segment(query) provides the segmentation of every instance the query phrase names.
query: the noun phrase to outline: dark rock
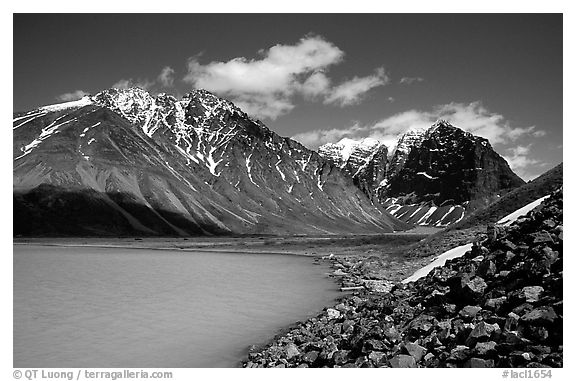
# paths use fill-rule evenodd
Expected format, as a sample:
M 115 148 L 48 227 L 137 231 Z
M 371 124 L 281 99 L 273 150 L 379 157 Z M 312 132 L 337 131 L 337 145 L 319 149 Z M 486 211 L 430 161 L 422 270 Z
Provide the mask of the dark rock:
M 528 303 L 523 303 L 515 308 L 511 311 L 518 315 L 523 315 L 528 311 L 530 311 L 534 309 L 534 307 L 532 304 Z
M 543 342 L 548 339 L 549 335 L 548 331 L 545 327 L 541 326 L 527 325 L 523 325 L 519 331 L 523 336 L 531 340 L 538 342 Z
M 503 296 L 501 297 L 488 299 L 484 304 L 484 308 L 494 311 L 498 312 L 506 301 L 507 301 L 507 297 Z
M 346 350 L 338 350 L 340 351 L 335 352 L 333 356 L 333 360 L 336 365 L 342 365 L 349 361 L 349 359 L 348 355 L 350 351 Z
M 521 292 L 521 296 L 525 301 L 530 303 L 535 302 L 537 302 L 540 298 L 540 296 L 544 290 L 543 287 L 539 286 L 528 286 L 523 288 Z
M 416 362 L 414 358 L 412 357 L 413 356 L 400 354 L 393 357 L 389 362 L 391 367 L 396 368 L 415 368 L 416 366 Z
M 484 295 L 484 292 L 487 286 L 483 278 L 482 278 L 478 276 L 473 278 L 470 281 L 465 283 L 465 287 L 464 290 L 468 292 L 471 297 L 475 300 L 479 298 Z
M 297 346 L 291 342 L 284 347 L 285 354 L 286 352 L 286 357 L 287 359 L 291 359 L 294 357 L 299 355 L 300 353 Z
M 538 362 L 531 362 L 526 365 L 526 368 L 549 368 L 549 366 L 543 364 Z
M 342 332 L 345 333 L 349 333 L 353 331 L 354 327 L 354 321 L 352 320 L 345 320 L 342 324 Z
M 370 339 L 365 341 L 362 348 L 362 352 L 364 353 L 368 353 L 375 350 L 376 351 L 380 351 L 388 349 L 386 345 L 381 341 L 379 340 Z
M 497 270 L 496 265 L 493 260 L 488 259 L 484 259 L 479 265 L 477 272 L 480 276 L 487 277 L 491 277 L 495 275 Z
M 452 349 L 449 356 L 447 360 L 449 361 L 462 362 L 466 360 L 470 355 L 471 353 L 470 349 L 467 346 L 459 345 Z
M 319 355 L 319 352 L 317 351 L 310 351 L 306 353 L 302 358 L 303 361 L 308 363 L 310 364 L 314 363 L 317 359 Z
M 404 346 L 406 352 L 414 358 L 416 362 L 419 362 L 426 353 L 426 348 L 423 347 L 415 343 L 406 343 Z
M 374 366 L 378 367 L 383 365 L 385 364 L 387 360 L 384 352 L 374 351 L 368 355 L 369 360 L 373 361 Z
M 478 356 L 483 357 L 490 357 L 496 354 L 496 342 L 492 341 L 487 341 L 489 342 L 477 342 L 473 350 L 473 353 Z
M 506 250 L 508 251 L 512 251 L 512 252 L 516 250 L 518 246 L 508 240 L 505 240 L 501 242 L 501 246 Z
M 492 336 L 494 332 L 498 332 L 499 328 L 497 324 L 488 324 L 481 320 L 475 327 L 469 335 L 466 341 L 466 345 L 470 347 L 474 347 L 478 341 L 485 341 L 489 340 Z
M 436 317 L 424 314 L 422 314 L 412 320 L 408 326 L 409 332 L 417 336 L 421 335 L 426 334 L 431 331 L 434 326 L 437 322 Z
M 517 329 L 518 323 L 520 317 L 515 313 L 514 312 L 510 312 L 507 318 L 504 326 L 504 330 L 507 331 L 513 331 Z
M 530 236 L 535 244 L 542 243 L 553 243 L 554 241 L 551 235 L 546 231 L 541 231 L 534 233 L 530 234 Z
M 460 310 L 459 315 L 464 318 L 468 320 L 469 320 L 473 319 L 476 315 L 482 308 L 478 306 L 466 306 Z
M 520 320 L 525 323 L 536 324 L 553 323 L 558 317 L 553 308 L 548 306 L 543 306 L 545 307 L 540 307 L 536 308 L 529 312 L 523 315 Z
M 494 360 L 489 359 L 487 360 L 473 357 L 466 361 L 465 366 L 467 368 L 491 368 L 495 367 Z

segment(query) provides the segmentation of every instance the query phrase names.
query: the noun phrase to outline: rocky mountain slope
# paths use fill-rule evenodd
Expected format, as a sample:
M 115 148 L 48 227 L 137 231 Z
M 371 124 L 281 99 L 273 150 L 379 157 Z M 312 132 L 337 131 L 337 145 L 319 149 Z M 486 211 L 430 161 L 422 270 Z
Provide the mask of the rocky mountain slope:
M 389 215 L 382 207 L 373 204 L 338 167 L 294 141 L 277 135 L 260 122 L 249 117 L 233 104 L 206 91 L 196 89 L 179 100 L 169 95 L 152 96 L 142 89 L 133 88 L 125 90 L 110 89 L 77 101 L 43 107 L 24 113 L 15 114 L 13 124 L 13 149 L 14 235 L 175 235 L 256 233 L 260 234 L 377 233 L 401 229 L 407 226 Z
M 563 367 L 563 194 L 560 188 L 540 206 L 510 226 L 491 229 L 485 240 L 476 242 L 464 256 L 447 261 L 445 266 L 436 268 L 419 280 L 405 284 L 399 283 L 384 292 L 365 291 L 346 297 L 337 305 L 314 318 L 296 325 L 265 348 L 252 350 L 244 363 L 245 367 L 514 367 L 540 368 Z M 340 266 L 343 275 L 350 270 L 345 266 Z M 342 259 L 333 257 L 335 263 L 346 263 Z
M 335 144 L 329 143 L 319 147 L 318 153 L 323 157 L 333 161 L 336 165 L 344 170 L 353 178 L 354 182 L 370 199 L 375 200 L 377 199 L 376 189 L 375 184 L 379 184 L 387 178 L 387 162 L 388 150 L 386 146 L 376 140 L 368 138 L 358 142 L 350 139 L 345 138 Z
M 438 121 L 428 129 L 408 132 L 400 138 L 395 149 L 388 158 L 385 158 L 386 147 L 373 140 L 369 143 L 348 141 L 320 146 L 319 153 L 325 157 L 345 167 L 353 177 L 355 182 L 371 199 L 379 201 L 391 214 L 406 222 L 422 225 L 445 226 L 462 220 L 466 214 L 493 201 L 510 190 L 524 184 L 523 180 L 513 173 L 504 159 L 494 151 L 486 139 L 472 135 L 444 121 Z M 361 152 L 361 160 L 350 160 L 350 147 L 354 147 L 354 151 Z
M 461 221 L 449 226 L 445 229 L 424 239 L 407 250 L 408 255 L 414 257 L 425 257 L 464 244 L 484 235 L 488 226 L 495 223 L 508 214 L 534 201 L 550 194 L 563 185 L 563 164 L 561 163 L 537 178 L 507 193 L 488 206 L 476 210 Z

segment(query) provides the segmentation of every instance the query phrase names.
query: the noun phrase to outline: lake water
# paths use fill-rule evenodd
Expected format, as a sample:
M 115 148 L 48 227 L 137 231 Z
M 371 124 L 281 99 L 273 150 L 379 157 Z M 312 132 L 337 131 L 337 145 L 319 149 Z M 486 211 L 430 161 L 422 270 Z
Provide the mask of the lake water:
M 325 275 L 330 269 L 325 265 L 313 265 L 313 258 L 287 255 L 185 252 L 138 249 L 83 248 L 19 245 L 14 246 L 14 367 L 237 367 L 250 345 L 267 342 L 283 327 L 316 314 L 339 295 L 336 284 Z

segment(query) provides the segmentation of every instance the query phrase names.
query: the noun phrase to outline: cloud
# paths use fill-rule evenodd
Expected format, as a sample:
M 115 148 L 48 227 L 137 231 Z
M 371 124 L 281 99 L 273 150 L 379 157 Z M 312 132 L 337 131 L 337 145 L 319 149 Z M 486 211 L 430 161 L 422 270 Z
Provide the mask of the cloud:
M 296 140 L 308 147 L 315 149 L 323 144 L 336 142 L 345 137 L 352 137 L 354 138 L 366 134 L 368 128 L 364 127 L 357 123 L 347 129 L 333 129 L 315 130 L 298 134 L 293 136 L 292 139 Z
M 389 79 L 385 72 L 384 68 L 376 68 L 375 74 L 364 77 L 354 77 L 353 79 L 346 81 L 331 89 L 330 93 L 325 99 L 324 103 L 329 104 L 336 104 L 343 106 L 358 104 L 366 93 L 373 88 L 387 84 Z
M 324 73 L 320 72 L 316 72 L 309 76 L 301 85 L 300 90 L 304 96 L 310 99 L 314 99 L 321 95 L 326 93 L 330 87 L 330 80 Z
M 71 92 L 62 94 L 57 96 L 56 99 L 57 99 L 61 101 L 66 102 L 77 100 L 87 95 L 89 95 L 90 94 L 82 90 L 78 90 Z
M 331 80 L 326 73 L 329 68 L 342 62 L 345 53 L 332 43 L 319 36 L 306 36 L 293 45 L 276 45 L 266 50 L 259 50 L 260 58 L 237 57 L 227 61 L 213 61 L 205 64 L 201 63 L 199 54 L 188 59 L 187 73 L 182 80 L 196 88 L 203 88 L 230 99 L 241 106 L 247 113 L 262 117 L 273 119 L 288 112 L 294 108 L 294 96 L 300 95 L 310 100 L 325 99 L 327 103 L 346 105 L 358 103 L 365 92 L 372 88 L 386 83 L 388 79 L 381 68 L 373 75 L 361 78 L 356 77 L 335 87 L 331 86 Z
M 415 83 L 424 81 L 424 78 L 418 77 L 402 77 L 399 82 L 401 84 L 405 84 L 409 85 Z
M 294 139 L 300 141 L 310 148 L 315 149 L 319 146 L 328 142 L 335 142 L 343 137 L 354 139 L 360 139 L 368 137 L 380 140 L 389 146 L 394 144 L 400 135 L 410 130 L 424 129 L 430 127 L 437 119 L 444 119 L 456 126 L 479 136 L 486 138 L 493 144 L 503 144 L 511 142 L 529 134 L 536 135 L 542 135 L 544 131 L 536 130 L 535 126 L 523 127 L 512 127 L 503 115 L 489 111 L 479 102 L 474 102 L 467 104 L 455 102 L 436 106 L 429 111 L 413 110 L 404 111 L 378 121 L 372 124 L 362 126 L 355 122 L 350 128 L 317 130 L 294 135 Z
M 122 89 L 126 89 L 132 87 L 139 87 L 143 89 L 147 90 L 153 86 L 154 82 L 147 79 L 140 79 L 136 80 L 129 78 L 131 79 L 121 79 L 112 85 L 113 88 Z
M 263 118 L 276 119 L 279 115 L 283 115 L 291 111 L 295 107 L 287 98 L 253 94 L 249 95 L 240 95 L 235 98 L 234 101 L 236 105 L 245 112 L 251 115 L 257 115 Z
M 125 79 L 121 79 L 114 83 L 111 87 L 119 89 L 125 89 L 133 87 L 138 87 L 156 94 L 158 92 L 163 88 L 169 88 L 174 86 L 175 72 L 170 66 L 164 66 L 158 76 L 152 80 L 147 79 L 149 78 L 139 79 L 135 79 L 131 78 Z
M 509 154 L 503 156 L 508 163 L 511 169 L 518 175 L 525 180 L 530 180 L 538 176 L 540 171 L 539 169 L 544 163 L 541 161 L 533 158 L 529 156 L 531 149 L 531 145 L 523 146 L 519 145 L 519 146 L 508 148 Z M 537 167 L 536 171 L 534 167 Z
M 160 84 L 164 87 L 173 87 L 174 83 L 174 76 L 175 70 L 168 66 L 165 66 L 162 70 L 157 79 Z

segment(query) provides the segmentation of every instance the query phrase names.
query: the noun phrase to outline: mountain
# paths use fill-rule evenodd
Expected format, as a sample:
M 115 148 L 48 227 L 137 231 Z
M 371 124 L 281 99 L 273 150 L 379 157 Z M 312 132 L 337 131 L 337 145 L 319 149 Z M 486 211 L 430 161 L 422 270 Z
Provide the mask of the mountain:
M 393 218 L 380 206 L 372 203 L 340 168 L 293 140 L 281 137 L 228 101 L 203 90 L 195 90 L 180 99 L 164 94 L 153 96 L 138 87 L 124 90 L 111 89 L 71 102 L 43 107 L 13 116 L 13 157 L 14 235 L 173 235 L 186 236 L 200 234 L 288 234 L 381 233 L 406 228 L 405 224 Z
M 400 137 L 395 149 L 386 160 L 380 153 L 387 151 L 377 142 L 369 144 L 350 141 L 320 147 L 319 154 L 336 163 L 344 163 L 355 182 L 371 199 L 379 201 L 394 216 L 406 222 L 423 225 L 446 226 L 463 219 L 465 215 L 478 208 L 488 204 L 502 195 L 525 183 L 510 168 L 504 158 L 495 152 L 487 140 L 464 131 L 441 119 L 433 124 L 429 129 L 410 131 Z M 362 153 L 363 161 L 344 160 L 347 153 L 345 147 L 353 147 Z M 364 171 L 365 168 L 378 168 L 378 176 L 374 176 L 374 171 Z
M 476 210 L 460 221 L 449 226 L 445 229 L 424 239 L 416 244 L 407 251 L 408 256 L 423 257 L 438 253 L 475 240 L 483 236 L 490 224 L 494 224 L 504 217 L 522 207 L 551 194 L 563 186 L 563 164 L 561 163 L 537 178 L 507 193 L 489 205 Z
M 385 145 L 374 139 L 366 138 L 359 142 L 345 138 L 335 144 L 329 143 L 319 147 L 319 154 L 324 157 L 334 162 L 337 166 L 346 171 L 353 179 L 355 184 L 372 200 L 376 200 L 376 189 L 378 184 L 385 180 L 387 172 L 387 160 L 388 150 Z

